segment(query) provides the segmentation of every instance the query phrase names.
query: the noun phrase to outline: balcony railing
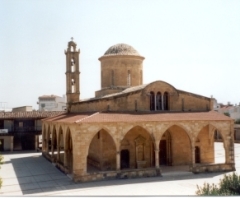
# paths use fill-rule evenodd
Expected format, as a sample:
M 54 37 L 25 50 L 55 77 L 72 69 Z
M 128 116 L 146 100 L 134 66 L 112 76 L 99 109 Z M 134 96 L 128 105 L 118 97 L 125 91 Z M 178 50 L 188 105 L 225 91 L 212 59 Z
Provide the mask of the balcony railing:
M 13 127 L 10 127 L 4 130 L 7 130 L 9 134 L 10 133 L 24 133 L 35 132 L 39 132 L 43 129 L 41 128 L 43 127 L 39 126 L 34 127 L 36 126 L 31 127 L 33 126 L 21 127 L 17 127 L 11 126 Z

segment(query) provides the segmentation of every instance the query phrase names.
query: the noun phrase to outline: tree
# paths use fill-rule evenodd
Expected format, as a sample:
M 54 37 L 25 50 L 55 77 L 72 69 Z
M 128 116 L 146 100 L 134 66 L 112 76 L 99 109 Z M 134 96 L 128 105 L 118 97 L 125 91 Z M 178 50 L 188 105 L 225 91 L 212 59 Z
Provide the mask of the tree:
M 224 115 L 228 116 L 229 118 L 230 116 L 230 114 L 228 112 L 224 112 Z
M 234 172 L 231 174 L 227 175 L 225 174 L 222 180 L 221 178 L 220 181 L 218 185 L 213 184 L 215 183 L 210 184 L 208 183 L 204 183 L 203 187 L 199 187 L 197 184 L 197 189 L 196 194 L 202 196 L 225 196 L 236 195 L 240 195 L 240 176 L 239 176 Z

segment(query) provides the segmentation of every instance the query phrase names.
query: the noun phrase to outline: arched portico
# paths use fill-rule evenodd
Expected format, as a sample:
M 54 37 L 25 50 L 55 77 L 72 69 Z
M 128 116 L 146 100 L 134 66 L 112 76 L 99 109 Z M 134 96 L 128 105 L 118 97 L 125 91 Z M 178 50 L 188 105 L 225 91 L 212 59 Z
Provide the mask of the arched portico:
M 196 149 L 195 154 L 195 163 L 226 163 L 226 151 L 224 145 L 226 144 L 226 140 L 225 135 L 221 133 L 221 130 L 216 128 L 215 126 L 208 124 L 201 129 L 197 136 L 195 144 L 196 147 L 194 148 Z M 216 147 L 218 147 L 218 149 L 215 148 L 215 144 L 214 139 L 216 132 L 220 135 L 222 139 L 222 143 Z M 220 153 L 220 151 L 224 151 L 224 154 Z
M 56 154 L 57 146 L 57 135 L 55 126 L 54 125 L 53 129 L 51 141 L 51 152 L 52 160 L 54 163 L 57 159 L 57 152 Z
M 105 129 L 101 129 L 93 137 L 89 146 L 87 158 L 87 172 L 90 173 L 96 171 L 103 171 L 116 170 L 116 146 L 112 137 Z
M 64 146 L 63 131 L 61 127 L 60 126 L 58 134 L 57 138 L 58 136 L 57 143 L 57 161 L 62 164 L 64 163 L 64 152 L 65 154 L 64 150 Z
M 73 146 L 71 132 L 69 128 L 68 128 L 66 133 L 64 147 L 64 165 L 69 171 L 71 173 L 73 169 Z
M 127 132 L 123 139 L 122 139 L 120 147 L 120 155 L 121 169 L 129 169 L 146 168 L 153 167 L 155 166 L 155 162 L 154 143 L 149 132 L 142 127 L 138 126 L 135 126 Z
M 190 165 L 192 161 L 192 152 L 191 141 L 187 132 L 181 127 L 177 125 L 172 125 L 165 131 L 160 140 L 159 145 L 159 164 L 162 165 L 169 166 Z

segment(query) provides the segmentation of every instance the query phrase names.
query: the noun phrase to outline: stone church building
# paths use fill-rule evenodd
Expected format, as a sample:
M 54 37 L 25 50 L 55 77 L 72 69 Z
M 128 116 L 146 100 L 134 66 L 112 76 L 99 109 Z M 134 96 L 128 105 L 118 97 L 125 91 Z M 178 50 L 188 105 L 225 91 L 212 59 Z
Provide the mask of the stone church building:
M 43 126 L 42 130 L 43 142 L 42 154 L 59 168 L 72 177 L 74 181 L 88 181 L 115 178 L 125 178 L 155 176 L 161 176 L 162 168 L 182 166 L 187 166 L 188 170 L 194 173 L 220 171 L 235 171 L 234 152 L 234 121 L 230 118 L 213 110 L 213 99 L 178 89 L 166 82 L 158 80 L 147 84 L 143 84 L 143 62 L 145 58 L 138 53 L 134 48 L 126 44 L 118 44 L 110 47 L 99 59 L 101 66 L 101 90 L 95 91 L 95 97 L 85 100 L 79 99 L 80 95 L 79 85 L 80 81 L 79 58 L 80 51 L 74 41 L 70 41 L 65 52 L 66 58 L 66 91 L 68 107 L 66 112 L 60 115 L 48 118 L 42 121 Z M 225 162 L 220 164 L 214 162 L 214 135 L 216 131 L 222 135 L 225 152 Z

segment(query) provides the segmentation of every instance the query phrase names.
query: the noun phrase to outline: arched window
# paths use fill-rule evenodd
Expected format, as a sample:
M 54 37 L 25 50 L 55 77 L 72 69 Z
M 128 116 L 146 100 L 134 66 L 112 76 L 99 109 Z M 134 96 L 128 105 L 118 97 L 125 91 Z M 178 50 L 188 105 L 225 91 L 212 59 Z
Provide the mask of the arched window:
M 153 111 L 155 110 L 155 96 L 154 92 L 151 91 L 150 94 L 150 110 Z
M 71 60 L 71 72 L 75 72 L 75 61 L 73 57 Z
M 164 103 L 164 110 L 169 110 L 169 95 L 166 91 L 164 94 L 164 98 L 163 103 L 164 101 L 163 105 Z
M 75 93 L 76 92 L 75 85 L 76 87 L 75 83 L 75 80 L 73 78 L 71 81 L 71 89 L 72 93 Z
M 162 97 L 161 92 L 158 92 L 156 96 L 156 110 L 162 110 Z
M 131 73 L 129 69 L 128 71 L 127 82 L 127 86 L 131 86 Z

